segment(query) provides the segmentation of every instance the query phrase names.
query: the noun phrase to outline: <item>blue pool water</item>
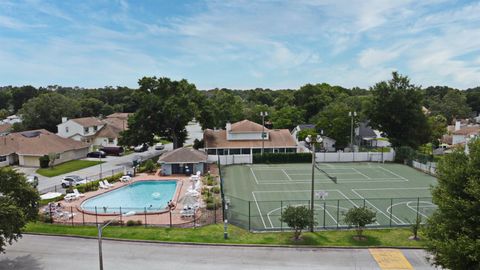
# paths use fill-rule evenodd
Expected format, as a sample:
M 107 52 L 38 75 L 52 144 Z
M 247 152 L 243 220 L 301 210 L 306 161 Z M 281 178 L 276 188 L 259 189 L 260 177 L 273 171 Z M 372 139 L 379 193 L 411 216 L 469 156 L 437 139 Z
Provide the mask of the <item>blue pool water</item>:
M 133 183 L 127 186 L 116 189 L 86 200 L 81 205 L 82 209 L 90 212 L 94 212 L 96 207 L 98 213 L 120 213 L 120 206 L 123 214 L 130 211 L 140 212 L 144 213 L 145 208 L 147 212 L 161 211 L 166 209 L 169 200 L 173 200 L 176 189 L 177 181 L 143 181 Z

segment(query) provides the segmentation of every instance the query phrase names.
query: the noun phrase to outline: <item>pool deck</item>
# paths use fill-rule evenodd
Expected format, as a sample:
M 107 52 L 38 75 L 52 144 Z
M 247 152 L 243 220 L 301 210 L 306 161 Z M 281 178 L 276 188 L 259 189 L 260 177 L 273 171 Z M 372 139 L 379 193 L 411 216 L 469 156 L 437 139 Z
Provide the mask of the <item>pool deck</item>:
M 76 224 L 74 225 L 85 224 L 97 224 L 110 220 L 119 214 L 101 213 L 103 209 L 98 209 L 97 214 L 82 210 L 81 205 L 84 201 L 93 197 L 131 184 L 136 182 L 152 180 L 164 181 L 169 180 L 174 180 L 178 181 L 177 187 L 173 201 L 175 205 L 170 214 L 167 208 L 161 213 L 157 212 L 153 213 L 146 212 L 138 213 L 134 215 L 120 218 L 125 224 L 128 220 L 139 221 L 143 224 L 162 226 L 169 226 L 171 221 L 172 226 L 183 226 L 188 227 L 199 223 L 204 208 L 201 198 L 201 194 L 198 198 L 201 207 L 195 211 L 195 215 L 191 217 L 185 217 L 180 213 L 184 206 L 181 202 L 184 195 L 192 185 L 190 178 L 182 175 L 161 176 L 157 174 L 140 174 L 133 178 L 128 182 L 120 182 L 111 183 L 114 187 L 107 189 L 101 189 L 94 191 L 84 193 L 84 196 L 79 199 L 70 202 L 60 201 L 62 207 L 62 211 L 73 213 L 73 218 L 54 218 L 54 223 Z

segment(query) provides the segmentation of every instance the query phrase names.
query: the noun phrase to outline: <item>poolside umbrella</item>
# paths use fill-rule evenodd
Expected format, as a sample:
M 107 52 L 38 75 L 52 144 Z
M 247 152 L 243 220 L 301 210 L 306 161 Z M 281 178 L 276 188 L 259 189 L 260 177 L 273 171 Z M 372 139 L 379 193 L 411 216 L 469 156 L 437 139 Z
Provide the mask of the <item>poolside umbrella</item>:
M 181 198 L 180 199 L 180 204 L 181 202 L 183 206 L 188 206 L 188 205 L 192 206 L 196 204 L 197 203 L 197 199 L 193 196 L 186 194 Z

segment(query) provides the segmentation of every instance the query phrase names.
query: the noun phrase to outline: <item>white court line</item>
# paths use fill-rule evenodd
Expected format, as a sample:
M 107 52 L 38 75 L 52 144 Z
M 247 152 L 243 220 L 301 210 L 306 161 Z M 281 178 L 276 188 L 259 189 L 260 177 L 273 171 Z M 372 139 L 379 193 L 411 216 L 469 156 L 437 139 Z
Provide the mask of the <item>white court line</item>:
M 390 217 L 381 210 L 374 205 L 367 199 L 366 199 L 357 192 L 356 193 L 355 189 L 352 189 L 350 190 L 362 199 L 364 199 L 366 202 L 379 211 L 379 212 L 387 217 L 387 219 L 390 219 Z M 391 216 L 394 217 L 398 219 L 402 224 L 400 224 L 395 220 L 392 219 L 392 221 L 396 223 L 397 225 L 401 225 L 406 224 L 397 217 L 393 215 Z
M 267 213 L 267 217 L 270 223 L 272 229 L 273 228 L 279 228 L 274 226 L 272 221 L 270 217 L 270 216 L 272 213 L 272 212 L 280 210 L 282 208 L 276 208 Z M 338 223 L 336 219 L 332 216 L 328 210 L 323 208 L 323 204 L 321 204 L 320 207 L 323 210 L 325 210 L 325 213 L 332 218 L 332 220 L 336 223 Z M 343 207 L 338 207 L 343 210 L 348 210 L 347 208 Z M 330 205 L 325 205 L 328 206 L 337 208 L 336 207 L 338 206 Z M 314 208 L 318 208 L 318 204 L 316 204 L 315 203 Z M 283 208 L 287 207 L 288 206 L 284 206 Z M 293 205 L 296 206 L 298 205 Z
M 358 169 L 353 168 L 353 170 L 354 170 L 359 174 L 367 178 L 368 179 L 372 179 L 370 177 L 364 174 L 357 170 Z
M 386 183 L 401 182 L 405 182 L 405 180 L 397 178 L 379 178 L 370 180 L 362 178 L 360 179 L 350 179 L 346 180 L 342 179 L 337 179 L 340 184 L 343 183 Z M 311 183 L 311 179 L 300 179 L 298 180 L 287 181 L 281 182 L 277 182 L 261 181 L 263 182 L 258 184 L 260 185 L 287 185 L 296 184 L 307 183 Z M 323 180 L 327 180 L 326 178 L 323 178 L 319 179 L 315 179 L 316 182 L 321 183 L 333 183 L 330 181 L 320 181 Z
M 265 223 L 262 212 L 261 211 L 255 196 L 254 192 L 252 192 L 253 197 L 255 202 L 261 218 L 263 224 L 265 229 L 267 229 L 266 223 Z
M 391 170 L 384 168 L 380 166 L 378 167 L 396 176 L 401 178 L 402 179 L 406 179 L 404 180 L 409 181 L 408 179 L 391 171 Z
M 417 213 L 425 218 L 427 218 L 429 217 L 425 215 L 419 211 L 410 206 L 410 203 L 417 203 L 417 201 L 402 201 L 404 202 L 400 202 L 393 204 L 387 208 L 387 213 L 392 214 L 393 217 L 394 215 L 390 212 L 392 212 L 391 209 L 392 208 L 398 205 L 402 205 L 404 204 L 409 208 L 415 213 Z M 419 201 L 422 203 L 426 203 L 431 204 L 430 202 L 423 201 Z M 404 224 L 408 224 L 404 222 L 400 219 L 401 218 L 396 217 L 398 219 L 404 223 Z
M 286 173 L 284 169 L 282 169 L 282 172 L 287 176 L 288 180 L 292 181 L 292 179 L 289 175 L 289 174 Z
M 325 171 L 329 174 L 338 175 L 353 175 L 357 174 L 356 172 L 346 173 L 338 173 Z M 311 172 L 310 174 L 306 173 L 301 173 L 303 174 L 297 173 L 299 174 L 295 173 L 297 174 L 289 174 L 293 176 L 294 175 L 311 175 Z M 324 174 L 318 173 L 318 175 L 322 175 Z
M 254 176 L 254 181 L 255 179 L 256 184 L 259 184 L 259 182 L 252 168 L 250 166 L 250 170 L 253 176 Z
M 427 189 L 427 190 L 431 188 L 429 187 L 414 187 L 406 188 L 399 187 L 395 188 L 367 188 L 361 189 L 355 188 L 355 190 L 393 190 L 406 189 L 410 189 L 408 190 L 412 189 L 414 190 L 421 189 Z

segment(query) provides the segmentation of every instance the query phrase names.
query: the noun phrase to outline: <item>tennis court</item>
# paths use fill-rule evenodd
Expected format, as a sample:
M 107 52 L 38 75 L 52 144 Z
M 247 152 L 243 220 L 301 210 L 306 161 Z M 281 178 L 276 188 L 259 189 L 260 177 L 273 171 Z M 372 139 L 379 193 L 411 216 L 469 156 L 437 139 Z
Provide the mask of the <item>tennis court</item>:
M 415 222 L 417 216 L 424 220 L 434 211 L 435 207 L 431 200 L 430 187 L 436 183 L 435 178 L 407 166 L 396 164 L 368 163 L 319 163 L 314 171 L 315 181 L 314 194 L 314 209 L 317 228 L 340 228 L 348 226 L 343 222 L 344 213 L 354 206 L 366 206 L 376 212 L 377 222 L 371 226 L 385 227 L 392 226 L 404 226 Z M 303 164 L 276 164 L 234 165 L 222 167 L 225 197 L 228 203 L 227 215 L 229 222 L 253 230 L 279 230 L 286 229 L 286 225 L 279 221 L 283 210 L 290 205 L 306 205 L 310 208 L 312 165 Z

